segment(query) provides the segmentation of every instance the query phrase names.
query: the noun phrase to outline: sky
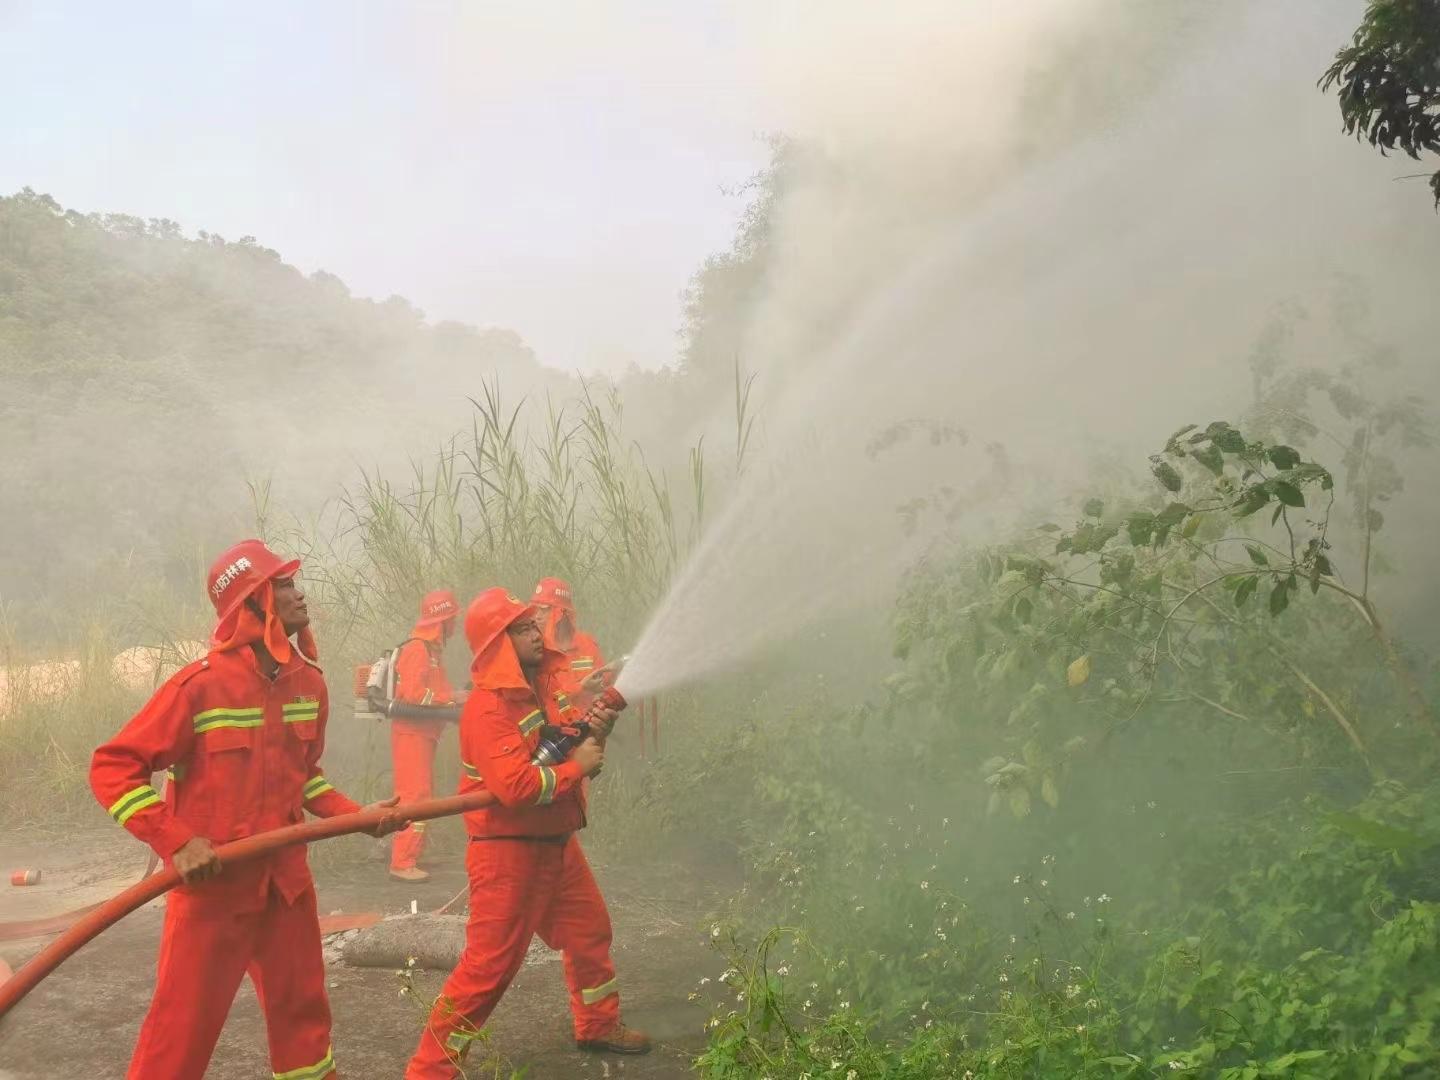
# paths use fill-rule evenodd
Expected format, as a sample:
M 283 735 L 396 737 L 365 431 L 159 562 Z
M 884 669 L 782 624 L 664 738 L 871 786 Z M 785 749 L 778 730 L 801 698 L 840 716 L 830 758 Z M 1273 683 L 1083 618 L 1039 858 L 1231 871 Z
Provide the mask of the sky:
M 655 366 L 675 359 L 683 290 L 705 257 L 728 246 L 746 197 L 739 190 L 767 159 L 762 132 L 774 128 L 756 74 L 756 31 L 784 27 L 784 4 L 765 14 L 705 2 L 660 4 L 341 2 L 137 5 L 0 0 L 0 194 L 32 186 L 69 208 L 167 218 L 234 239 L 251 234 L 307 273 L 322 268 L 343 278 L 357 296 L 403 295 L 431 317 L 515 328 L 552 367 L 591 371 Z

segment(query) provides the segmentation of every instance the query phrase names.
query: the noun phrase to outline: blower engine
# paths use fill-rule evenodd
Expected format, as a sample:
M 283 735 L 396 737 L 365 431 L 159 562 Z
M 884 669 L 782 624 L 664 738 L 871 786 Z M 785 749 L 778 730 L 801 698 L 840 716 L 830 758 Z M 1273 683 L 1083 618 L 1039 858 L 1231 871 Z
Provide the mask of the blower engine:
M 458 722 L 461 710 L 459 705 L 437 706 L 412 704 L 394 699 L 395 685 L 394 661 L 399 648 L 387 651 L 377 662 L 356 667 L 354 684 L 354 714 L 357 719 L 381 720 L 390 719 L 434 720 Z
M 532 763 L 537 765 L 554 766 L 564 762 L 575 748 L 593 733 L 592 725 L 588 721 L 580 720 L 572 724 L 542 726 L 540 738 Z M 611 685 L 596 699 L 598 704 L 618 712 L 624 710 L 628 704 L 623 696 Z

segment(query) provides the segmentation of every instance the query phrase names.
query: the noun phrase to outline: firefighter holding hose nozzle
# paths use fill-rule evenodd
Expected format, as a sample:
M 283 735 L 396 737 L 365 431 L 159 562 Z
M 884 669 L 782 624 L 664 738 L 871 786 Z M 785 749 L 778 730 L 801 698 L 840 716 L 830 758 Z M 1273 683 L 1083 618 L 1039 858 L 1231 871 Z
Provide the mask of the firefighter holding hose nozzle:
M 291 1080 L 327 1080 L 335 1075 L 316 895 L 303 846 L 289 847 L 242 865 L 223 868 L 213 846 L 298 823 L 307 811 L 322 818 L 362 809 L 328 782 L 320 768 L 329 702 L 303 594 L 294 579 L 299 560 L 284 560 L 258 540 L 244 540 L 224 553 L 210 569 L 207 584 L 218 619 L 208 655 L 173 675 L 112 740 L 94 751 L 90 775 L 92 790 L 116 822 L 153 848 L 184 880 L 167 901 L 154 995 L 126 1075 L 132 1080 L 201 1080 L 242 978 L 248 971 L 265 1015 L 273 1073 Z M 163 799 L 149 783 L 153 772 L 169 768 L 173 779 Z M 405 826 L 398 816 L 385 815 L 374 831 L 378 837 Z M 395 798 L 365 809 L 393 808 Z
M 536 608 L 495 587 L 480 594 L 467 610 L 464 629 L 472 652 L 472 689 L 461 716 L 462 792 L 489 790 L 499 802 L 465 815 L 470 840 L 466 860 L 470 889 L 466 945 L 459 963 L 442 988 L 405 1074 L 406 1080 L 450 1080 L 459 1075 L 469 1048 L 519 969 L 535 934 L 562 954 L 578 1048 L 632 1054 L 650 1050 L 648 1037 L 621 1024 L 616 976 L 610 953 L 612 923 L 576 834 L 586 824 L 582 778 L 597 775 L 604 763 L 603 741 L 617 715 L 605 702 L 594 702 L 582 717 L 592 731 L 557 765 L 536 761 L 543 731 L 572 725 L 578 711 L 557 701 L 571 686 L 568 657 L 546 647 Z
M 408 640 L 399 647 L 395 659 L 395 700 L 416 706 L 415 712 L 391 717 L 392 770 L 395 794 L 405 803 L 432 798 L 434 760 L 446 720 L 439 718 L 442 707 L 455 705 L 462 697 L 451 687 L 443 668 L 443 650 L 454 629 L 460 609 L 451 590 L 438 590 L 428 593 L 421 601 L 419 617 Z M 425 846 L 426 822 L 416 822 L 393 836 L 389 876 L 408 883 L 424 883 L 431 876 L 417 865 Z M 434 719 L 424 718 L 427 708 L 437 711 Z
M 583 708 L 613 683 L 614 675 L 610 666 L 606 664 L 596 639 L 580 628 L 572 589 L 565 580 L 548 576 L 537 583 L 533 599 L 545 638 L 545 647 L 565 655 L 573 686 L 574 704 Z

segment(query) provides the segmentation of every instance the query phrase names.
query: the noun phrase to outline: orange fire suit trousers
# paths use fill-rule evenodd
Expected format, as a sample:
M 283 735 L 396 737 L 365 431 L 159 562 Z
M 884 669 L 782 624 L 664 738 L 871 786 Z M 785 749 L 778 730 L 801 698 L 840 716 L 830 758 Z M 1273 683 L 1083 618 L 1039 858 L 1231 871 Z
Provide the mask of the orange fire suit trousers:
M 391 727 L 391 743 L 394 793 L 405 803 L 432 798 L 433 793 L 433 772 L 439 737 L 439 733 L 417 731 L 392 720 Z M 417 822 L 392 836 L 391 870 L 414 868 L 423 852 L 425 841 L 425 822 Z
M 619 1020 L 619 1000 L 610 952 L 611 924 L 605 904 L 577 838 L 572 835 L 560 843 L 507 839 L 471 840 L 467 854 L 470 911 L 465 948 L 459 963 L 442 988 L 405 1075 L 406 1080 L 454 1080 L 470 1046 L 524 961 L 530 942 L 537 932 L 548 946 L 562 952 L 576 1039 L 595 1038 L 609 1032 Z
M 291 1080 L 328 1080 L 336 1075 L 331 1049 L 331 1017 L 327 996 L 315 890 L 310 888 L 289 905 L 273 888 L 265 909 L 244 914 L 209 909 L 193 902 L 167 904 L 155 990 L 127 1075 L 128 1080 L 202 1080 L 243 975 L 249 973 L 265 1017 L 273 1074 Z

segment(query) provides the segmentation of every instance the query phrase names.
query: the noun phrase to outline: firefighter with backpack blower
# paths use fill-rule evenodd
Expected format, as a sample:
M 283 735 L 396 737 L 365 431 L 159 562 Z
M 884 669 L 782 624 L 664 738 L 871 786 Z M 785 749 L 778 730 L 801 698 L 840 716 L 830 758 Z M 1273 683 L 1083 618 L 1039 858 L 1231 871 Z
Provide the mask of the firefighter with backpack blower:
M 420 615 L 408 639 L 394 651 L 392 699 L 386 710 L 391 719 L 391 742 L 394 792 L 404 802 L 428 799 L 433 796 L 433 774 L 436 751 L 447 720 L 455 718 L 455 707 L 462 696 L 451 687 L 443 667 L 443 649 L 454 630 L 460 609 L 451 590 L 435 590 L 421 599 Z M 409 884 L 429 881 L 429 874 L 417 866 L 425 845 L 425 822 L 416 822 L 392 837 L 389 877 Z

